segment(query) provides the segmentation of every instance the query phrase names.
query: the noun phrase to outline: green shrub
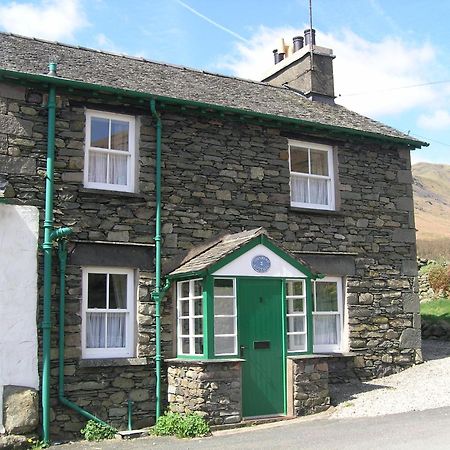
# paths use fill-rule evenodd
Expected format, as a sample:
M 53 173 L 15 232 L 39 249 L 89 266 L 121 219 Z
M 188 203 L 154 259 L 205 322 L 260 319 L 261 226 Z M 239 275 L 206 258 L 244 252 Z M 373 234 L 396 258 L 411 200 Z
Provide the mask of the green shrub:
M 210 429 L 204 418 L 195 413 L 191 413 L 183 415 L 169 411 L 159 418 L 151 430 L 151 434 L 162 436 L 174 435 L 180 438 L 191 437 L 198 437 L 207 435 L 210 433 Z
M 42 450 L 48 448 L 49 445 L 44 442 L 43 440 L 39 440 L 35 438 L 28 438 L 27 441 L 29 445 L 29 450 Z
M 93 420 L 89 420 L 86 424 L 84 428 L 80 431 L 86 440 L 91 441 L 98 441 L 106 439 L 113 439 L 118 430 L 113 427 L 108 425 L 104 425 L 97 422 Z
M 428 278 L 430 285 L 436 295 L 441 294 L 450 294 L 450 267 L 443 263 L 435 263 L 430 266 L 428 273 Z

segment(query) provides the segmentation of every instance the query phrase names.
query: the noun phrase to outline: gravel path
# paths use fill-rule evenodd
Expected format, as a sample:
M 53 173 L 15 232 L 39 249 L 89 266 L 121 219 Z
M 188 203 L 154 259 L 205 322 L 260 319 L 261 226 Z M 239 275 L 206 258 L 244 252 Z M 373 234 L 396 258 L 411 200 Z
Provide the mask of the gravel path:
M 333 403 L 337 405 L 329 418 L 368 417 L 412 411 L 418 411 L 446 406 L 450 406 L 450 342 L 441 341 L 423 340 L 423 354 L 425 362 L 397 374 L 366 382 L 356 382 L 337 386 L 337 390 L 332 387 Z

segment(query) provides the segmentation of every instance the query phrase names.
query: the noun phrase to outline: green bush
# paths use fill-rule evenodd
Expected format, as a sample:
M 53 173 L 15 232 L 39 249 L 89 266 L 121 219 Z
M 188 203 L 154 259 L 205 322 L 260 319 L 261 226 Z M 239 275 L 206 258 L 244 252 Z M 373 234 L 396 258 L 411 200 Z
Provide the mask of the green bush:
M 191 413 L 184 415 L 168 411 L 163 416 L 159 417 L 156 423 L 151 430 L 151 434 L 162 436 L 174 435 L 180 438 L 191 437 L 198 437 L 207 435 L 210 433 L 210 429 L 204 418 L 195 413 Z
M 113 439 L 118 430 L 113 427 L 108 425 L 104 425 L 97 422 L 93 420 L 89 420 L 86 424 L 84 428 L 80 431 L 86 440 L 91 441 L 98 441 L 106 439 Z
M 435 263 L 430 266 L 428 273 L 428 279 L 431 287 L 436 295 L 440 295 L 441 294 L 446 295 L 450 294 L 450 267 L 443 263 Z

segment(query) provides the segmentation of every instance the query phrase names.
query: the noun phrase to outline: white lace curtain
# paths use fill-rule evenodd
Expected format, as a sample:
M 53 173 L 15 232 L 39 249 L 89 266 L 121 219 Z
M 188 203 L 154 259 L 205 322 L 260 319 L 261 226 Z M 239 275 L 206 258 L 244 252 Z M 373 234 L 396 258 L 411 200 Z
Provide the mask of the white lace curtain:
M 338 315 L 334 314 L 322 314 L 314 316 L 314 345 L 331 345 L 338 344 L 338 338 L 337 323 Z
M 90 150 L 89 159 L 89 182 L 123 185 L 127 185 L 127 173 L 128 155 L 124 155 L 112 153 L 109 154 L 107 151 L 100 151 Z
M 86 329 L 86 348 L 124 348 L 126 345 L 126 313 L 102 312 L 92 312 L 87 314 Z
M 300 203 L 306 203 L 324 205 L 328 205 L 328 179 L 318 178 L 293 174 L 291 176 L 291 197 L 293 202 Z

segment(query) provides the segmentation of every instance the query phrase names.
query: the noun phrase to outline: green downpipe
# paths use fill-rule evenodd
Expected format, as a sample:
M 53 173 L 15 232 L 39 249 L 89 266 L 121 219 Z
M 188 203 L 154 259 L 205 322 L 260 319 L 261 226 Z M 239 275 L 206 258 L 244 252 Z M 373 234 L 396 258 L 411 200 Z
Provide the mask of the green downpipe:
M 48 96 L 48 124 L 47 147 L 47 155 L 45 189 L 44 237 L 42 246 L 44 255 L 43 293 L 42 348 L 42 415 L 43 439 L 45 443 L 50 443 L 50 368 L 51 360 L 50 356 L 51 336 L 51 296 L 52 262 L 52 248 L 53 212 L 54 166 L 55 140 L 56 95 L 56 89 L 54 85 L 50 85 Z M 54 74 L 56 71 L 56 63 L 50 63 L 49 66 L 50 73 Z
M 64 366 L 65 334 L 65 281 L 66 273 L 67 251 L 67 241 L 62 237 L 66 236 L 73 231 L 69 228 L 65 228 L 54 231 L 56 235 L 59 231 L 58 251 L 60 274 L 60 293 L 59 316 L 59 327 L 58 331 L 59 351 L 58 384 L 58 400 L 64 405 L 74 410 L 81 415 L 100 424 L 108 426 L 107 424 L 92 414 L 77 405 L 65 397 L 64 386 Z
M 161 308 L 161 221 L 161 143 L 162 125 L 161 118 L 156 109 L 156 100 L 151 98 L 150 105 L 151 112 L 156 121 L 156 158 L 155 179 L 156 201 L 155 228 L 155 235 L 154 239 L 155 243 L 155 288 L 152 293 L 152 297 L 155 302 L 156 342 L 155 356 L 156 384 L 156 421 L 160 417 L 161 413 L 161 322 L 160 312 Z

